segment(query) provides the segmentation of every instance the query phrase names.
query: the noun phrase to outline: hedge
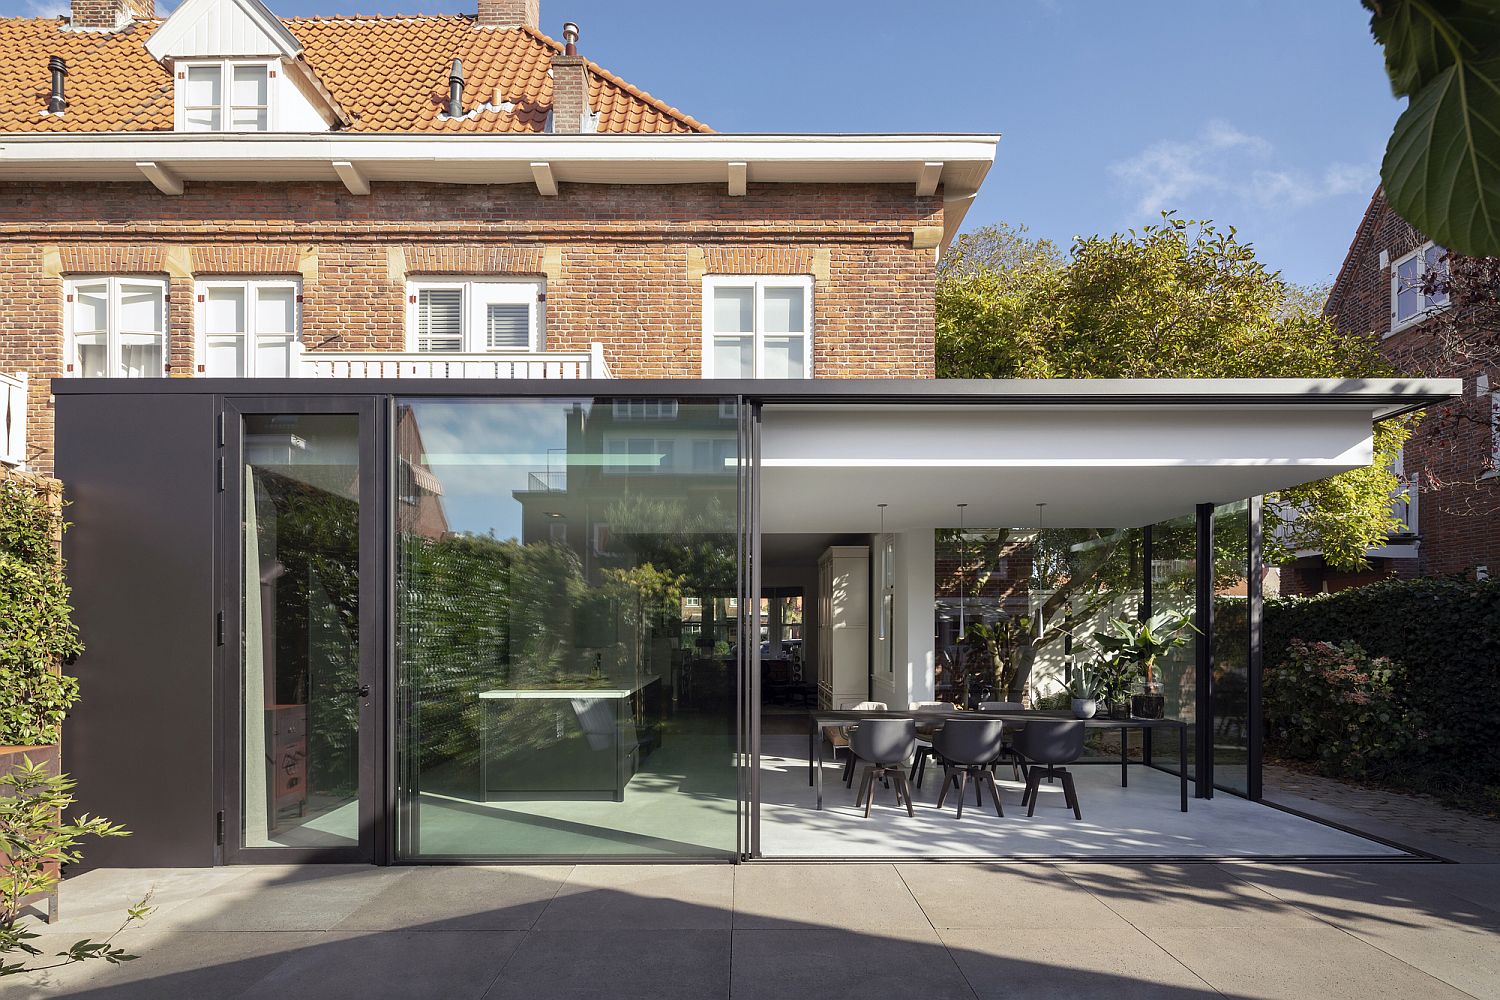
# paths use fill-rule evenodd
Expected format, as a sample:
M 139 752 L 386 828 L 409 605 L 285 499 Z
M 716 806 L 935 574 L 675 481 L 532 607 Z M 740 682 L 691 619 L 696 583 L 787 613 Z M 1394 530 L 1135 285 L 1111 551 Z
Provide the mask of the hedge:
M 1424 790 L 1491 811 L 1500 808 L 1500 581 L 1473 582 L 1449 579 L 1420 579 L 1407 581 L 1394 580 L 1309 598 L 1268 598 L 1265 603 L 1264 660 L 1269 676 L 1286 670 L 1293 640 L 1340 645 L 1353 642 L 1372 657 L 1391 660 L 1390 687 L 1404 718 L 1420 719 L 1420 732 L 1409 733 L 1408 751 L 1383 775 L 1389 783 Z M 1267 718 L 1273 752 L 1286 749 L 1273 743 L 1278 720 Z

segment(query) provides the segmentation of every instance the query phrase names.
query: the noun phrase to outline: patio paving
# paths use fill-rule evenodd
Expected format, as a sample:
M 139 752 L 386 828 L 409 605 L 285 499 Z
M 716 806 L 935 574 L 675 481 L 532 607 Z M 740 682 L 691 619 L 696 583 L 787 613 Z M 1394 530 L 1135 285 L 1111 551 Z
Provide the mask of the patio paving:
M 140 958 L 117 968 L 94 963 L 4 982 L 0 995 L 18 998 L 80 997 L 94 1000 L 285 997 L 473 1000 L 577 998 L 861 998 L 1122 997 L 1500 997 L 1500 866 L 1389 861 L 1339 864 L 761 863 L 738 866 L 247 867 L 197 871 L 92 871 L 67 880 L 62 888 L 63 923 L 42 929 L 48 950 L 111 929 L 122 905 L 154 888 L 159 910 L 117 940 Z

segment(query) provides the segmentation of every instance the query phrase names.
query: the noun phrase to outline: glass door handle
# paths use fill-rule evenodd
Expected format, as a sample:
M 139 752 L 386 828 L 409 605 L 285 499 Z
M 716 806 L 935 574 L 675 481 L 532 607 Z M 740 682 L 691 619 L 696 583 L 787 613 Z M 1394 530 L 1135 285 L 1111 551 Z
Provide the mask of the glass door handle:
M 360 684 L 359 686 L 347 689 L 342 692 L 343 693 L 356 696 L 360 698 L 368 698 L 370 694 L 370 689 L 368 684 Z

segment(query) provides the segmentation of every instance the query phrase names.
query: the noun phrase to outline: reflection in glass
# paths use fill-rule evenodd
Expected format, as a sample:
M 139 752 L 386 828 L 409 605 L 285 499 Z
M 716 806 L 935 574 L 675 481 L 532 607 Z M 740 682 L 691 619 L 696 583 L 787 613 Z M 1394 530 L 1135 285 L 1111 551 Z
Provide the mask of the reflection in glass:
M 1215 509 L 1214 600 L 1215 604 L 1214 661 L 1212 694 L 1214 717 L 1214 783 L 1243 795 L 1249 794 L 1248 749 L 1250 718 L 1249 689 L 1250 622 L 1247 580 L 1249 561 L 1249 503 L 1241 500 Z
M 1192 616 L 1196 608 L 1197 538 L 1196 515 L 1188 514 L 1154 525 L 1152 529 L 1152 604 L 1154 612 L 1175 612 Z M 1190 723 L 1187 746 L 1190 777 L 1195 745 L 1193 732 L 1197 719 L 1196 649 L 1193 641 L 1164 654 L 1158 661 L 1158 680 L 1162 687 L 1165 715 Z M 1155 746 L 1154 761 L 1175 773 L 1179 773 L 1175 740 L 1162 740 Z
M 355 415 L 249 415 L 244 418 L 243 594 L 242 598 L 243 680 L 242 830 L 244 847 L 329 847 L 358 845 L 358 717 L 359 707 L 358 572 L 359 568 L 358 419 Z
M 406 858 L 625 855 L 720 856 L 735 851 L 736 787 L 734 765 L 737 419 L 714 403 L 670 400 L 650 407 L 615 406 L 609 399 L 398 400 L 397 545 L 397 638 L 401 809 L 398 851 Z

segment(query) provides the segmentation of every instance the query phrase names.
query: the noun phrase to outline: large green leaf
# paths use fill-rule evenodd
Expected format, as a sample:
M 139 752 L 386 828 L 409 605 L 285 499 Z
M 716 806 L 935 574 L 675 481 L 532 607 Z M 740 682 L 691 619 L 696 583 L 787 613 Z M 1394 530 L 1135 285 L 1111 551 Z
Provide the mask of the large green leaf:
M 1364 0 L 1364 4 L 1372 13 L 1371 32 L 1384 49 L 1386 66 L 1396 96 L 1412 96 L 1461 58 L 1473 59 L 1481 52 L 1500 42 L 1500 0 Z
M 1390 204 L 1401 217 L 1438 243 L 1467 256 L 1500 256 L 1500 58 L 1492 54 L 1482 60 L 1458 59 L 1419 90 L 1397 122 L 1382 165 L 1382 181 Z

